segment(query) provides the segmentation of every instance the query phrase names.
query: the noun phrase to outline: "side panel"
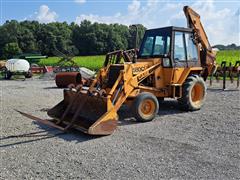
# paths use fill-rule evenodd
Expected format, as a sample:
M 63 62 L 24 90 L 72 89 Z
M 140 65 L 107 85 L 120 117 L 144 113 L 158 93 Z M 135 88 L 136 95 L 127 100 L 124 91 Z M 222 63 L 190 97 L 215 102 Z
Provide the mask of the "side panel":
M 182 76 L 185 69 L 188 69 L 183 67 L 180 67 L 172 69 L 174 70 L 174 75 L 172 80 L 172 84 L 177 84 L 179 80 Z
M 183 70 L 181 74 L 179 80 L 178 78 L 177 84 L 181 84 L 182 85 L 190 74 L 200 74 L 203 69 L 202 67 L 193 67 L 191 68 L 187 68 Z
M 165 87 L 165 82 L 164 69 L 165 68 L 161 67 L 155 70 L 155 72 L 154 81 L 155 79 L 155 87 L 158 89 Z
M 163 74 L 164 82 L 164 86 L 170 85 L 172 82 L 173 77 L 174 73 L 173 68 L 163 68 Z
M 161 66 L 155 70 L 154 75 L 154 80 L 155 82 L 154 87 L 158 89 L 164 88 L 169 85 L 171 84 L 173 76 L 173 68 L 169 67 L 166 68 L 166 67 Z M 138 71 L 138 70 L 142 71 L 140 67 L 139 69 L 140 66 L 143 67 L 143 64 L 141 63 L 146 63 L 146 67 L 150 67 L 150 65 L 152 65 L 158 62 L 161 62 L 162 65 L 162 59 L 160 58 L 151 58 L 149 59 L 138 59 L 138 61 L 136 65 L 134 65 L 135 69 L 134 71 Z M 137 72 L 136 73 L 137 75 Z M 135 76 L 135 73 L 134 74 Z

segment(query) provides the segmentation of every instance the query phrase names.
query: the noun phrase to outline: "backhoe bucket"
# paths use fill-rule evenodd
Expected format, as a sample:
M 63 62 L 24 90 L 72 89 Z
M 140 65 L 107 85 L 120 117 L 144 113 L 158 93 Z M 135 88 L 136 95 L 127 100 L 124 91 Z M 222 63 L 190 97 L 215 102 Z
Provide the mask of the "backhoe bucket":
M 112 133 L 116 129 L 117 125 L 118 116 L 116 111 L 109 98 L 100 96 L 90 95 L 85 92 L 76 92 L 69 90 L 64 90 L 64 100 L 48 111 L 48 115 L 56 120 L 56 124 L 62 124 L 62 123 L 66 125 L 65 129 L 72 127 L 77 129 L 85 133 L 95 135 L 107 135 Z

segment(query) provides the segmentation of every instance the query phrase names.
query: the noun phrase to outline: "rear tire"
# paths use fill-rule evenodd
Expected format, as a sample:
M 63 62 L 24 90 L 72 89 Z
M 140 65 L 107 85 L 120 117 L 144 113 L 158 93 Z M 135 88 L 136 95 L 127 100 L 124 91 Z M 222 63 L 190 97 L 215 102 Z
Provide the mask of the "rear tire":
M 29 71 L 25 74 L 25 78 L 31 78 L 32 77 L 32 73 L 33 72 Z
M 160 105 L 164 103 L 164 97 L 160 97 L 156 98 L 158 99 L 159 106 Z
M 39 67 L 39 65 L 34 63 L 30 65 L 32 66 L 30 67 Z
M 12 76 L 12 73 L 10 71 L 6 71 L 4 77 L 6 80 L 10 80 Z
M 178 99 L 179 104 L 181 109 L 185 111 L 195 111 L 201 109 L 204 103 L 206 95 L 206 85 L 202 77 L 197 76 L 199 75 L 195 75 L 187 78 L 187 79 L 183 85 L 182 93 L 182 97 Z
M 154 95 L 150 93 L 144 92 L 145 93 L 140 93 L 134 100 L 133 104 L 132 105 L 132 110 L 133 114 L 137 121 L 142 122 L 147 122 L 153 120 L 158 112 L 159 108 L 159 104 L 157 99 Z

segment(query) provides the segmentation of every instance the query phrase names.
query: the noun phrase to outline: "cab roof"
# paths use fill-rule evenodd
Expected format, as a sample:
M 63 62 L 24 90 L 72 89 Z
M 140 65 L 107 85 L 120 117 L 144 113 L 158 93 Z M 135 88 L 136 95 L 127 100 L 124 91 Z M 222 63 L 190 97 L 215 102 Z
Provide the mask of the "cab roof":
M 181 27 L 171 26 L 167 26 L 169 27 L 164 27 L 160 28 L 150 29 L 146 30 L 146 33 L 149 33 L 160 32 L 160 31 L 164 33 L 164 32 L 169 34 L 173 31 L 189 32 L 193 32 L 193 29 L 189 28 Z

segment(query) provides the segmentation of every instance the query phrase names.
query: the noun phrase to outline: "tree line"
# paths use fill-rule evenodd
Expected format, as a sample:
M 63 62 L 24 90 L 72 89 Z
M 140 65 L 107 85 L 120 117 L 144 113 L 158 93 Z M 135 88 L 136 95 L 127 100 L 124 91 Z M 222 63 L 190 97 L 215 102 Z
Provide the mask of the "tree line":
M 237 46 L 237 45 L 233 43 L 234 44 L 226 45 L 227 46 L 223 45 L 216 45 L 212 47 L 214 48 L 218 48 L 220 50 L 240 50 L 240 46 Z
M 135 47 L 135 40 L 136 26 L 128 26 L 117 24 L 112 24 L 92 23 L 86 20 L 82 21 L 80 25 L 73 23 L 69 24 L 65 22 L 57 22 L 46 24 L 42 24 L 36 21 L 25 21 L 19 22 L 15 20 L 6 21 L 1 27 L 0 25 L 0 58 L 9 58 L 22 53 L 39 53 L 43 55 L 54 56 L 56 51 L 57 50 L 63 52 L 69 52 L 74 55 L 96 55 L 105 54 L 108 52 L 119 49 L 130 49 Z M 142 25 L 138 24 L 138 32 L 137 47 L 139 44 L 146 28 Z

